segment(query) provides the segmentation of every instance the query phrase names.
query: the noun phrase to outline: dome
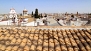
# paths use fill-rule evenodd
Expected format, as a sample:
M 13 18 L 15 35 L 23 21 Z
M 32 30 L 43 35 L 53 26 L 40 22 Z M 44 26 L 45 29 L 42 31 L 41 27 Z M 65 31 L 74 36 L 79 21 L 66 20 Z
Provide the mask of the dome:
M 27 12 L 26 8 L 25 10 L 24 8 L 23 12 L 26 11 Z

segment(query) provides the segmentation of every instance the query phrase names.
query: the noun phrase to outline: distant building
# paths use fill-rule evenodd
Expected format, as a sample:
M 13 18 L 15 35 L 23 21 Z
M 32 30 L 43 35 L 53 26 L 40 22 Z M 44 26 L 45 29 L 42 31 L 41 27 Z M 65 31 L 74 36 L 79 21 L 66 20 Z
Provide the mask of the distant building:
M 13 22 L 17 22 L 17 14 L 14 8 L 11 8 L 9 13 L 9 17 L 10 19 L 11 17 Z
M 0 21 L 2 21 L 3 17 L 4 16 L 0 16 Z
M 23 11 L 23 16 L 28 16 L 28 12 L 25 8 Z
M 65 16 L 68 16 L 68 13 L 66 11 Z
M 16 12 L 14 8 L 11 8 L 9 14 L 9 18 L 15 18 L 13 17 L 17 18 L 17 16 Z

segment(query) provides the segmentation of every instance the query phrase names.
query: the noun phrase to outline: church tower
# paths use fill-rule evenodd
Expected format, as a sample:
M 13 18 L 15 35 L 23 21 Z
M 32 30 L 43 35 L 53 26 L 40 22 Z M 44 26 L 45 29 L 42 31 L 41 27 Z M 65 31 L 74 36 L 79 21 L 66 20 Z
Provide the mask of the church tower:
M 9 18 L 15 19 L 14 20 L 14 22 L 17 22 L 17 14 L 14 8 L 11 8 L 9 14 Z
M 28 12 L 25 8 L 23 11 L 23 16 L 28 16 Z
M 9 14 L 9 18 L 15 18 L 13 17 L 17 18 L 17 16 L 16 12 L 14 8 L 11 8 Z

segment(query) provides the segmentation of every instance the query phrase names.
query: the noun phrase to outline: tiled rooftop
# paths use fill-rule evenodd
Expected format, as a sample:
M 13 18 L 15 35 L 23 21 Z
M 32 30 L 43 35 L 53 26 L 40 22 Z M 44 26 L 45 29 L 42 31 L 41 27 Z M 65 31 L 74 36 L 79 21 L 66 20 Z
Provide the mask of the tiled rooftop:
M 86 28 L 81 29 L 78 27 L 80 29 L 71 29 L 73 28 L 69 29 L 70 28 L 66 29 L 68 28 L 64 29 L 60 29 L 62 28 L 60 26 L 59 29 L 51 28 L 53 29 L 46 29 L 42 27 L 40 28 L 42 29 L 38 29 L 32 28 L 33 29 L 29 28 L 28 29 L 20 28 L 0 28 L 0 51 L 91 51 L 91 31 L 90 27 L 89 29 L 84 29 Z

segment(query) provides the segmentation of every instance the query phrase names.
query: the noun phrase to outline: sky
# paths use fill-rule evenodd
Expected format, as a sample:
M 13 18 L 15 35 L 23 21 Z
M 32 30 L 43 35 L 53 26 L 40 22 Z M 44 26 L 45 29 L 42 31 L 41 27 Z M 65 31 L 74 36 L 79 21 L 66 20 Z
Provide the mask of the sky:
M 22 13 L 22 12 L 25 8 L 29 11 L 27 12 L 30 13 L 33 11 L 34 13 L 36 8 L 37 8 L 40 14 L 41 13 L 66 13 L 64 12 L 72 13 L 76 13 L 78 11 L 80 13 L 91 13 L 91 0 L 0 0 L 0 14 L 6 14 L 10 12 L 10 8 L 12 8 L 13 7 L 16 11 L 18 13 Z

